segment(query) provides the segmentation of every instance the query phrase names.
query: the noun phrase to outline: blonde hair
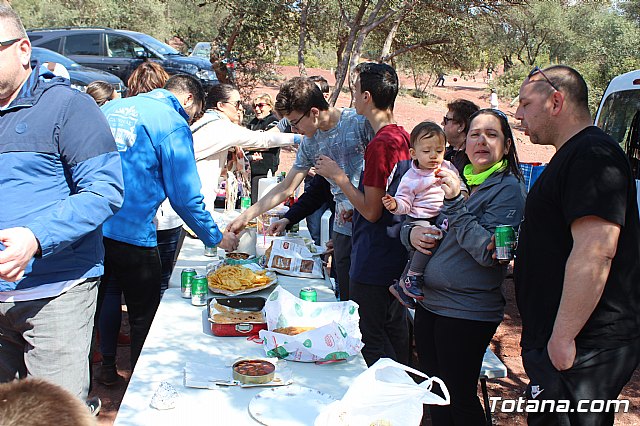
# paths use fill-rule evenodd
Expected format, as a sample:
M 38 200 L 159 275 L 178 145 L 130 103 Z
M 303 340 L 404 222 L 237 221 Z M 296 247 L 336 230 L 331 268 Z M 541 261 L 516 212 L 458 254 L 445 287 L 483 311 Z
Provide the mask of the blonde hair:
M 59 386 L 38 378 L 28 378 L 0 384 L 0 423 L 4 426 L 20 426 L 28 424 L 37 425 L 41 424 L 87 426 L 96 426 L 96 420 L 90 413 L 88 406 L 71 393 Z
M 256 101 L 262 100 L 266 102 L 271 108 L 273 111 L 274 107 L 274 103 L 272 98 L 268 93 L 264 93 L 259 95 L 254 98 L 254 103 L 255 105 Z

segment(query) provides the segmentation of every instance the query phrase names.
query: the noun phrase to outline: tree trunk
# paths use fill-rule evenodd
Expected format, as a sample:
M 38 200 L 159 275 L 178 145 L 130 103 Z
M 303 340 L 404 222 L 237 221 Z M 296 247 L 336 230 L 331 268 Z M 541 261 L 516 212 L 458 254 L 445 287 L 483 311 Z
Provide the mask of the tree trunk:
M 349 80 L 348 82 L 351 94 L 350 107 L 353 107 L 354 98 L 355 94 L 355 88 L 352 83 L 355 82 L 355 74 L 354 70 L 360 61 L 362 49 L 365 39 L 369 31 L 362 29 L 358 35 L 356 41 L 354 45 L 349 67 Z
M 299 34 L 298 55 L 298 64 L 299 72 L 300 76 L 306 77 L 307 75 L 305 64 L 305 59 L 304 55 L 306 43 L 307 25 L 308 14 L 309 8 L 309 4 L 308 0 L 301 0 L 300 5 L 301 10 L 300 15 L 300 30 Z
M 369 33 L 396 13 L 392 10 L 388 12 L 381 18 L 377 19 L 378 14 L 383 6 L 388 0 L 379 0 L 367 19 L 367 23 L 363 26 L 361 22 L 368 5 L 367 0 L 362 0 L 358 11 L 353 21 L 346 24 L 350 29 L 349 36 L 342 61 L 338 65 L 336 80 L 336 86 L 330 98 L 330 104 L 334 105 L 342 88 L 349 69 L 353 70 L 358 63 L 360 58 L 363 44 L 365 39 Z M 351 87 L 352 97 L 351 103 L 353 101 L 353 87 Z
M 333 92 L 330 97 L 329 102 L 330 106 L 335 104 L 343 86 L 347 74 L 353 48 L 358 33 L 361 29 L 361 23 L 368 4 L 368 0 L 361 0 L 359 8 L 351 23 L 346 19 L 346 24 L 349 29 L 349 34 L 346 40 L 345 47 L 341 59 L 338 63 L 336 69 L 336 83 Z M 341 14 L 346 17 L 346 13 L 341 4 Z
M 407 14 L 413 7 L 413 3 L 405 2 L 401 12 L 397 18 L 392 25 L 386 38 L 380 55 L 379 62 L 384 62 L 384 58 L 388 57 L 396 34 L 400 25 L 405 18 Z
M 281 52 L 280 50 L 278 38 L 275 38 L 272 43 L 274 50 L 274 63 L 275 65 L 279 64 L 281 56 Z
M 400 24 L 404 16 L 402 16 L 395 20 L 386 38 L 379 58 L 379 62 L 383 62 L 383 58 L 387 57 L 390 53 L 392 44 Z

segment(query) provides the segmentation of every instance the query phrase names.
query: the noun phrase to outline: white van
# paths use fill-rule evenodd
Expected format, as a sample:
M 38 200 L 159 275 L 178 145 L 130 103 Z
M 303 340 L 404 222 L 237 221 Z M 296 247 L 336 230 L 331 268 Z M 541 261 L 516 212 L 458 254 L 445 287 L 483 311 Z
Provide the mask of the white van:
M 627 154 L 635 177 L 638 194 L 638 201 L 640 206 L 640 69 L 616 77 L 612 79 L 604 94 L 596 115 L 595 124 L 616 140 Z

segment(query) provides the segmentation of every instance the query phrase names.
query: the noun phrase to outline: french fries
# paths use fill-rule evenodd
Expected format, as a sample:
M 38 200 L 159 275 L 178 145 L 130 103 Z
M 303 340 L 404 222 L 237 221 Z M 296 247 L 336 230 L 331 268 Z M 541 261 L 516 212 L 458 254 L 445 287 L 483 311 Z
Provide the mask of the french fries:
M 220 289 L 228 291 L 239 291 L 267 285 L 271 282 L 271 278 L 267 276 L 265 270 L 259 271 L 255 273 L 249 269 L 241 266 L 233 265 L 224 265 L 215 271 L 207 276 L 210 289 Z

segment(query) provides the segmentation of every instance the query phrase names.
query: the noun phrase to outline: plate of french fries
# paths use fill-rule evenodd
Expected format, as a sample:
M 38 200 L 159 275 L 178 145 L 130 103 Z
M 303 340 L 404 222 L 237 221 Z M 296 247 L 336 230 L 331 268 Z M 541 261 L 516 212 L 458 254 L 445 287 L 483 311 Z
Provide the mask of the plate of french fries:
M 277 282 L 277 277 L 275 272 L 267 271 L 263 269 L 255 270 L 239 265 L 223 265 L 214 271 L 210 272 L 207 276 L 209 288 L 212 292 L 232 296 L 256 292 L 269 287 Z

